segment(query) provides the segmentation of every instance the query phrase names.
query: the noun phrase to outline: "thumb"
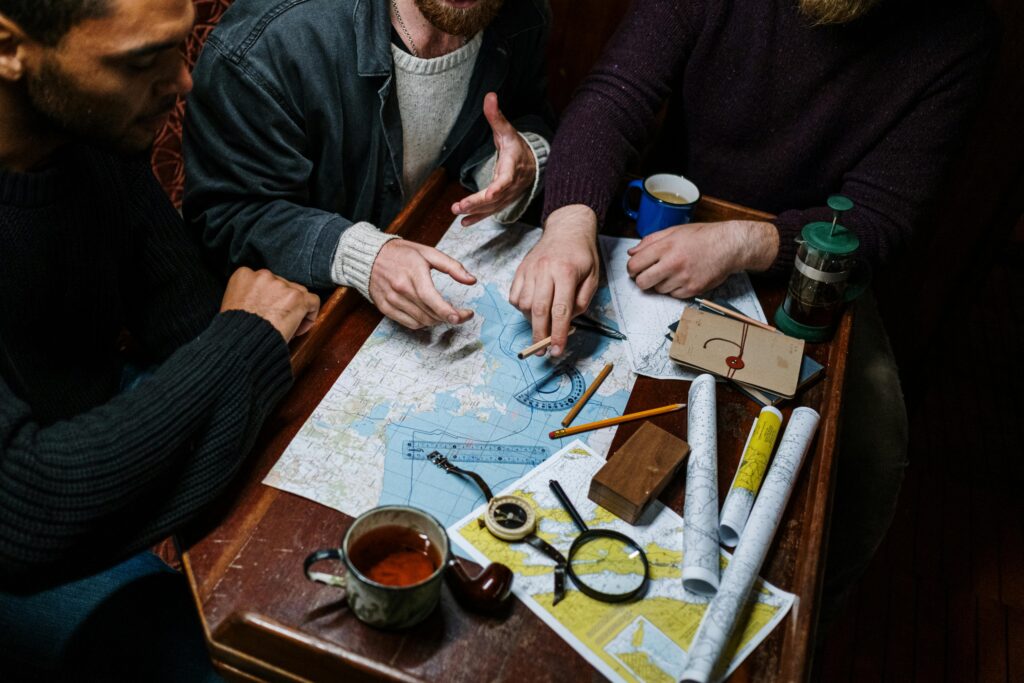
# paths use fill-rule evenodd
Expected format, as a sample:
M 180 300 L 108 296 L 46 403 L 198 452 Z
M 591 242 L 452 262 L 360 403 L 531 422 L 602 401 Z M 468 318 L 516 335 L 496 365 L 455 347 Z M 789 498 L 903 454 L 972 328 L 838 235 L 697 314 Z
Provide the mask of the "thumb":
M 670 231 L 666 229 L 662 229 L 649 234 L 646 236 L 636 245 L 627 250 L 628 255 L 633 255 L 643 249 L 663 239 L 669 235 Z
M 515 132 L 512 126 L 502 113 L 499 107 L 497 94 L 493 92 L 488 92 L 484 99 L 483 112 L 495 135 L 496 139 L 504 135 Z
M 430 266 L 434 269 L 447 274 L 455 280 L 463 284 L 471 285 L 476 283 L 476 279 L 461 263 L 438 250 L 433 248 L 430 248 L 424 251 L 423 255 Z

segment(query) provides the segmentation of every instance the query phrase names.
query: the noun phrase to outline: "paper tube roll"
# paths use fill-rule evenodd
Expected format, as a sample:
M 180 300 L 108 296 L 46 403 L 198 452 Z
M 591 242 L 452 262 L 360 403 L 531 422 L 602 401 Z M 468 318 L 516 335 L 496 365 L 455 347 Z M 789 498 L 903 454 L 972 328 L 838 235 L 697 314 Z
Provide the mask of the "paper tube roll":
M 767 406 L 762 409 L 752 426 L 742 453 L 741 459 L 722 508 L 719 531 L 720 538 L 723 544 L 732 548 L 738 543 L 766 471 L 778 436 L 783 418 L 781 412 L 773 406 Z
M 684 508 L 684 553 L 682 577 L 684 588 L 693 593 L 706 596 L 715 594 L 719 584 L 718 486 L 717 481 L 717 426 L 715 377 L 704 373 L 693 380 L 687 397 L 688 425 L 687 438 L 691 451 L 688 462 Z
M 750 515 L 747 525 L 733 556 L 723 574 L 718 591 L 708 606 L 688 653 L 686 669 L 682 678 L 684 682 L 705 683 L 715 675 L 721 675 L 714 668 L 730 639 L 760 571 L 779 524 L 806 453 L 815 433 L 819 419 L 818 413 L 811 408 L 801 407 L 794 411 Z

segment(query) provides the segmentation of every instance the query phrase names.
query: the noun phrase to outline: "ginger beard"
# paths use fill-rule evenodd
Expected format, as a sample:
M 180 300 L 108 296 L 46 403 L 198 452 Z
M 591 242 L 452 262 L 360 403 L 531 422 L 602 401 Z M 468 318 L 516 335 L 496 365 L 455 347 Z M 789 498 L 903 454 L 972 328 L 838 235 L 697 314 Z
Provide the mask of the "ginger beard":
M 489 25 L 504 4 L 504 0 L 478 0 L 473 6 L 462 8 L 453 6 L 445 0 L 415 0 L 416 6 L 426 19 L 435 27 L 448 34 L 462 36 L 468 38 L 475 35 Z
M 856 20 L 868 13 L 881 0 L 798 0 L 801 13 L 816 25 L 824 25 L 843 24 Z

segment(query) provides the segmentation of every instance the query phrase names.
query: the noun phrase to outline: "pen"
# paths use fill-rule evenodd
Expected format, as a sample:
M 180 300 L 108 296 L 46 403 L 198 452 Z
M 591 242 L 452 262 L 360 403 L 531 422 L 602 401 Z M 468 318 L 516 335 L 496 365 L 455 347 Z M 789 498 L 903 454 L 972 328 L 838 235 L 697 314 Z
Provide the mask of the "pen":
M 579 315 L 573 321 L 575 325 L 591 330 L 608 337 L 619 340 L 624 340 L 628 337 L 618 330 L 585 315 Z

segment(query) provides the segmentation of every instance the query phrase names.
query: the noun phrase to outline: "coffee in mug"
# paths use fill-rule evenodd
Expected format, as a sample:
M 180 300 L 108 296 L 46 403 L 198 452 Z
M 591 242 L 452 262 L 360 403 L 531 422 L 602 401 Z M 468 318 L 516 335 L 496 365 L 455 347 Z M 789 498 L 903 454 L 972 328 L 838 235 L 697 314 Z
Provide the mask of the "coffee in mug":
M 379 628 L 396 629 L 410 627 L 425 619 L 437 606 L 446 572 L 453 591 L 462 602 L 477 611 L 492 612 L 502 609 L 511 593 L 513 573 L 505 566 L 495 562 L 473 576 L 460 561 L 449 554 L 449 539 L 443 526 L 428 513 L 408 506 L 391 505 L 374 508 L 355 519 L 344 534 L 339 547 L 317 550 L 305 558 L 304 571 L 309 580 L 344 589 L 347 606 L 360 621 Z M 346 572 L 340 575 L 313 570 L 313 566 L 324 560 L 340 560 Z
M 409 586 L 425 581 L 442 565 L 439 550 L 427 534 L 405 526 L 385 525 L 368 531 L 353 542 L 349 550 L 350 562 L 366 577 L 380 584 L 391 586 Z
M 700 191 L 694 183 L 682 176 L 664 173 L 649 176 L 643 180 L 633 180 L 628 186 L 623 198 L 623 209 L 627 216 L 635 220 L 637 233 L 642 237 L 671 226 L 689 223 L 692 218 L 692 210 L 700 198 Z M 640 191 L 640 201 L 637 209 L 633 209 L 630 202 L 630 190 L 637 187 Z

